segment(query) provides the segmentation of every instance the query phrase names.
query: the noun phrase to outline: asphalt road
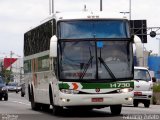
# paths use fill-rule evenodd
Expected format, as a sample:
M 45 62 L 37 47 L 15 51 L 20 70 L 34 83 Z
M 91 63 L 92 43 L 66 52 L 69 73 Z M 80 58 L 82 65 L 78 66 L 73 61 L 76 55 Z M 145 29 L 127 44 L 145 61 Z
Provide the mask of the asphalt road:
M 160 106 L 156 105 L 151 105 L 150 108 L 144 108 L 144 106 L 142 104 L 137 108 L 130 106 L 123 106 L 121 115 L 117 116 L 115 116 L 111 115 L 109 107 L 108 108 L 100 109 L 95 109 L 91 111 L 82 111 L 64 110 L 64 111 L 60 116 L 56 116 L 52 115 L 52 111 L 51 109 L 48 111 L 35 111 L 31 110 L 30 103 L 24 98 L 20 96 L 20 92 L 19 94 L 13 93 L 9 93 L 9 100 L 7 101 L 0 101 L 0 120 L 127 120 L 136 119 L 153 120 L 160 119 Z

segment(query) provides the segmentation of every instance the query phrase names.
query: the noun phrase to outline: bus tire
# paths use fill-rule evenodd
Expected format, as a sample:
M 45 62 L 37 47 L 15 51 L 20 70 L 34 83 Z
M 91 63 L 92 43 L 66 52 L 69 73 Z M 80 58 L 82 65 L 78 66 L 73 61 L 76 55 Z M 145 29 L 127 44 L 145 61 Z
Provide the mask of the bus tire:
M 50 103 L 52 106 L 52 111 L 53 115 L 55 115 L 56 116 L 60 114 L 63 109 L 62 107 L 54 105 L 53 94 L 51 85 L 49 85 L 49 91 Z
M 112 105 L 110 106 L 111 114 L 116 115 L 120 115 L 122 107 L 122 105 Z
M 50 105 L 48 104 L 42 104 L 42 110 L 45 111 L 49 111 Z
M 28 85 L 28 96 L 30 103 L 31 101 L 31 92 L 30 85 Z
M 53 115 L 55 115 L 56 116 L 61 114 L 59 113 L 62 113 L 63 108 L 59 106 L 52 105 L 52 111 Z
M 34 99 L 34 97 L 33 86 L 31 86 L 31 94 L 30 95 L 31 99 L 30 97 L 31 102 L 31 106 L 32 110 L 40 110 L 41 108 L 41 104 L 40 103 L 36 103 Z
M 50 84 L 49 86 L 49 95 L 50 99 L 49 97 L 50 103 L 50 105 L 53 105 L 53 99 L 52 88 Z

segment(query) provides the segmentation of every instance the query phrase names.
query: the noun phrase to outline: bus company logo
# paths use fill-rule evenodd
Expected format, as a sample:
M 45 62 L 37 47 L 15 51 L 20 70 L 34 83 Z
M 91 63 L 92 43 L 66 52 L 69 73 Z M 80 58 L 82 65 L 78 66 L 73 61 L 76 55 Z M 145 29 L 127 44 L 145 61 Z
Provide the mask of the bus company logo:
M 95 90 L 98 94 L 100 92 L 100 88 L 96 88 Z

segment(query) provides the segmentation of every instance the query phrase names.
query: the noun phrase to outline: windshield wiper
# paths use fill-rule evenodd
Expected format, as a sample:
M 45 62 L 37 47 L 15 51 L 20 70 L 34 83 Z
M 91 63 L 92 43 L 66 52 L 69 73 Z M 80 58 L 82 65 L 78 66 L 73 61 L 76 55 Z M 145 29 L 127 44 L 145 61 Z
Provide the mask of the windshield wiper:
M 108 66 L 101 57 L 98 57 L 98 58 L 102 64 L 103 64 L 105 68 L 108 72 L 109 74 L 112 78 L 112 79 L 116 80 L 116 77 L 115 76 Z
M 84 67 L 84 69 L 81 75 L 80 76 L 79 80 L 80 78 L 80 80 L 83 79 L 83 78 L 85 75 L 89 67 L 89 66 L 91 63 L 94 56 L 91 56 L 87 63 Z

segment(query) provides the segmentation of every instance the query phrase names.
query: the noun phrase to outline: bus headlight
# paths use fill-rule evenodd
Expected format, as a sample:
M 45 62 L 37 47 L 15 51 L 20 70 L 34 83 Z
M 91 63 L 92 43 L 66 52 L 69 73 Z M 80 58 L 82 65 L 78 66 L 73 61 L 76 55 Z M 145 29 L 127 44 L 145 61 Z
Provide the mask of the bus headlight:
M 60 90 L 62 93 L 69 94 L 78 94 L 79 92 L 80 91 L 69 89 L 62 89 Z
M 133 91 L 133 88 L 123 88 L 125 89 L 120 89 L 116 91 L 120 93 L 125 93 Z

